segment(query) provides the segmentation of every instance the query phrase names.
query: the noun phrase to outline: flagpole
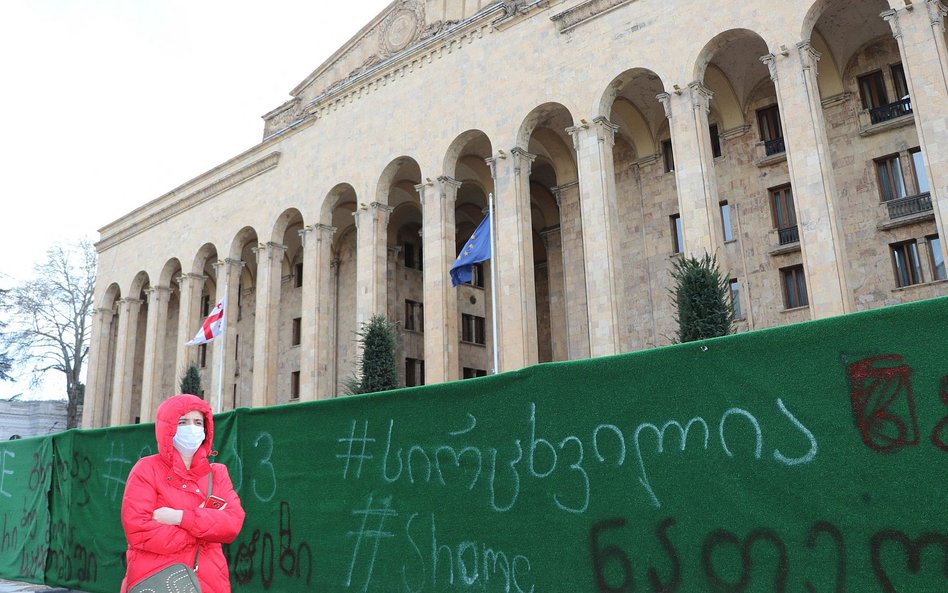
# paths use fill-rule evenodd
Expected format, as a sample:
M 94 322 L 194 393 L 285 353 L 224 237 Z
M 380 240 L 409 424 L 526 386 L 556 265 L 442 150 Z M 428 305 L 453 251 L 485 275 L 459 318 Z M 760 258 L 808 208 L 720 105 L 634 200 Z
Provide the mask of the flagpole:
M 490 263 L 491 277 L 491 294 L 492 324 L 493 368 L 493 374 L 499 373 L 499 346 L 498 348 L 499 337 L 497 328 L 496 269 L 496 260 L 495 235 L 495 226 L 493 202 L 493 194 L 489 193 L 489 202 L 488 206 L 490 221 L 491 257 Z
M 216 401 L 216 413 L 221 414 L 222 410 L 224 365 L 226 352 L 225 351 L 225 344 L 228 321 L 226 311 L 222 311 L 224 323 L 221 324 L 221 331 L 217 345 L 221 350 L 220 356 L 218 357 L 219 361 Z M 225 277 L 224 296 L 221 302 L 224 308 L 228 307 L 228 283 Z

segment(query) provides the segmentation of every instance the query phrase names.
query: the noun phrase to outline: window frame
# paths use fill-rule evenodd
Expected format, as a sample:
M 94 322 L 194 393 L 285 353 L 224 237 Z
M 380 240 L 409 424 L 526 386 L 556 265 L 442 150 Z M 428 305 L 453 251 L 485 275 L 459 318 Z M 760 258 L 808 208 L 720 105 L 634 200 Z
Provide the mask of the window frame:
M 405 357 L 405 387 L 421 386 L 425 385 L 425 363 L 424 359 Z
M 731 220 L 731 207 L 727 199 L 719 202 L 719 210 L 721 218 L 723 238 L 725 242 L 734 241 L 733 228 Z
M 670 138 L 661 142 L 662 153 L 663 155 L 664 169 L 666 173 L 675 172 L 674 151 L 672 140 Z
M 734 317 L 735 320 L 741 320 L 745 319 L 741 305 L 740 290 L 740 283 L 739 279 L 733 278 L 729 280 L 729 289 Z
M 905 288 L 924 283 L 924 276 L 922 271 L 917 242 L 916 238 L 889 244 L 891 260 L 897 288 Z M 899 255 L 903 256 L 906 266 L 904 270 L 904 275 L 899 263 Z
M 294 274 L 295 278 L 294 283 L 294 287 L 301 288 L 303 284 L 303 262 L 299 262 L 294 265 Z
M 684 240 L 683 235 L 683 228 L 680 213 L 675 213 L 669 217 L 670 227 L 673 243 L 672 245 L 673 249 L 673 254 L 677 255 L 683 253 L 683 244 Z
M 940 236 L 936 234 L 925 236 L 929 260 L 931 268 L 932 281 L 948 280 L 948 270 L 942 257 Z M 941 259 L 941 274 L 938 273 L 939 267 L 938 260 Z
M 784 310 L 790 310 L 809 306 L 805 273 L 803 264 L 796 265 L 780 268 L 782 290 L 784 301 Z
M 863 109 L 868 110 L 879 108 L 890 104 L 887 93 L 884 74 L 881 68 L 856 77 L 857 85 L 862 103 Z M 871 86 L 867 89 L 863 83 L 874 83 L 875 89 Z M 882 94 L 873 98 L 873 91 L 877 92 Z M 878 104 L 874 104 L 874 99 L 882 99 Z M 866 94 L 868 89 L 869 95 Z
M 723 154 L 719 126 L 716 124 L 709 124 L 709 134 L 711 142 L 712 152 L 712 158 L 720 158 Z
M 795 210 L 795 202 L 791 183 L 776 187 L 769 188 L 768 192 L 773 224 L 774 228 L 778 230 L 785 230 L 798 226 L 797 216 Z M 781 215 L 787 219 L 791 223 L 782 225 L 780 221 Z M 778 195 L 783 197 L 778 206 Z
M 462 313 L 461 318 L 461 342 L 475 345 L 486 346 L 486 318 L 481 316 L 467 313 Z
M 905 75 L 903 63 L 900 62 L 890 65 L 890 73 L 892 77 L 893 89 L 896 94 L 896 101 L 900 101 L 906 98 L 910 98 L 911 94 L 908 88 L 908 83 Z
M 913 178 L 915 185 L 916 195 L 921 195 L 926 193 L 930 193 L 930 181 L 924 159 L 924 153 L 919 146 L 908 150 L 908 152 L 913 174 Z M 921 160 L 922 170 L 926 186 L 923 190 L 919 175 L 919 169 L 918 162 L 915 155 L 918 155 Z
M 423 302 L 416 301 L 409 299 L 405 299 L 405 312 L 404 327 L 405 331 L 409 331 L 423 333 L 424 329 L 424 315 Z
M 300 381 L 301 371 L 291 371 L 290 386 L 290 392 L 289 396 L 290 400 L 299 400 L 300 396 Z
M 301 340 L 302 328 L 301 323 L 302 319 L 301 317 L 297 317 L 292 319 L 291 326 L 291 347 L 300 346 L 301 344 Z
M 901 157 L 900 153 L 894 153 L 873 159 L 881 203 L 886 203 L 908 197 L 908 192 L 905 181 L 905 177 L 902 168 Z M 884 181 L 882 170 L 884 167 L 890 179 L 892 179 L 896 173 L 901 187 L 901 195 L 898 195 L 898 187 Z M 892 197 L 887 197 L 888 192 L 892 192 Z
M 758 133 L 761 141 L 766 142 L 784 138 L 780 117 L 779 104 L 775 103 L 759 109 L 758 108 L 757 112 Z M 773 135 L 775 131 L 777 135 Z

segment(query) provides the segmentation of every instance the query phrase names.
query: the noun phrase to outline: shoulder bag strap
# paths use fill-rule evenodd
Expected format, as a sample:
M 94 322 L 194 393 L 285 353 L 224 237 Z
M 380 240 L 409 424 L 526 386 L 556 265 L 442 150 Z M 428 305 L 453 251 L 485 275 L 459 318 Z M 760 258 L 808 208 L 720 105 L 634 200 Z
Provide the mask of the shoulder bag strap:
M 212 493 L 213 487 L 213 472 L 209 470 L 208 479 L 208 487 L 207 498 L 205 499 L 205 503 L 209 499 Z M 194 571 L 197 572 L 198 568 L 198 560 L 200 549 L 200 544 L 198 544 L 195 556 L 194 565 Z

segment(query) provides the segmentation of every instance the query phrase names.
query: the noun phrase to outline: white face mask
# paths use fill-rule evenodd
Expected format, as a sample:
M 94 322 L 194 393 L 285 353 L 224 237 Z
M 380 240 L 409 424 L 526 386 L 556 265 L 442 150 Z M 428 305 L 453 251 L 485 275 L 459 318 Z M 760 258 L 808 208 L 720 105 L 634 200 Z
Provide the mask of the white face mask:
M 205 438 L 205 433 L 203 427 L 192 425 L 179 425 L 173 440 L 173 445 L 182 455 L 189 456 L 194 454 L 202 444 Z

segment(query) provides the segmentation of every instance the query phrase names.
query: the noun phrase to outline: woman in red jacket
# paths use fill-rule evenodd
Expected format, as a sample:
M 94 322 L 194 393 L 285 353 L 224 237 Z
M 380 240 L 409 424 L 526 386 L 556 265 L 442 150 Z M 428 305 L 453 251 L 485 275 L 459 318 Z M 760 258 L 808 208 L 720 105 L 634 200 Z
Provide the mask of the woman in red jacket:
M 210 406 L 203 400 L 193 395 L 181 394 L 167 399 L 158 407 L 155 430 L 159 454 L 141 458 L 130 471 L 124 492 L 121 518 L 127 541 L 127 569 L 121 592 L 154 573 L 174 563 L 182 563 L 193 567 L 196 553 L 200 547 L 197 576 L 203 593 L 227 593 L 231 591 L 228 568 L 220 544 L 229 543 L 236 538 L 242 526 L 245 514 L 231 481 L 226 466 L 208 461 L 213 439 L 213 416 Z M 214 481 L 210 500 L 207 493 L 210 476 Z

